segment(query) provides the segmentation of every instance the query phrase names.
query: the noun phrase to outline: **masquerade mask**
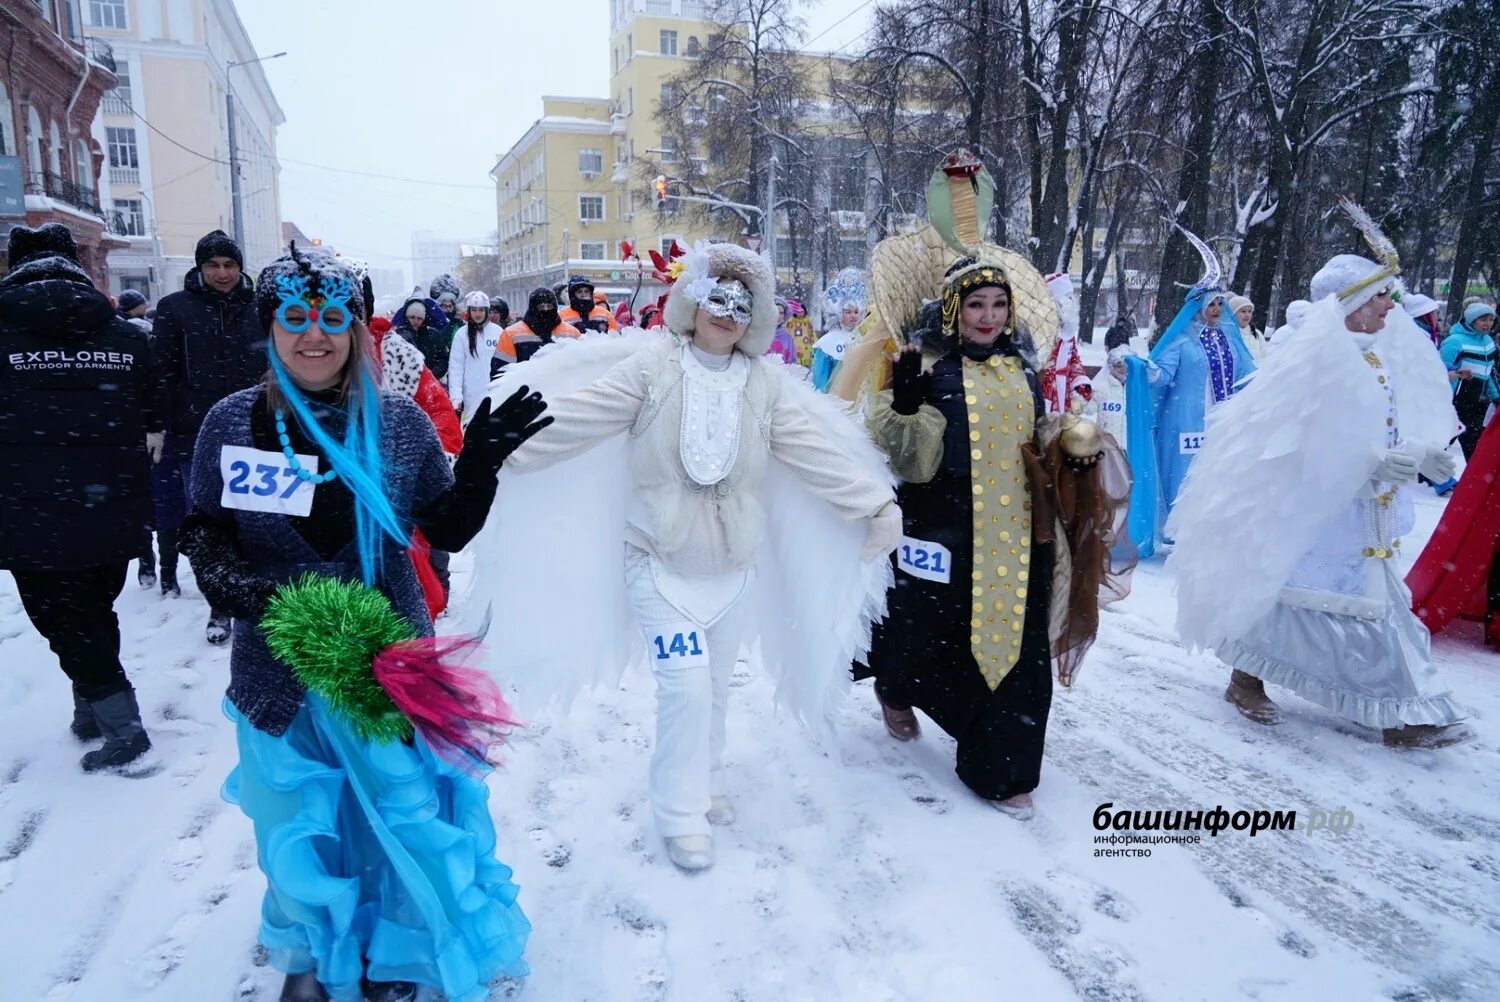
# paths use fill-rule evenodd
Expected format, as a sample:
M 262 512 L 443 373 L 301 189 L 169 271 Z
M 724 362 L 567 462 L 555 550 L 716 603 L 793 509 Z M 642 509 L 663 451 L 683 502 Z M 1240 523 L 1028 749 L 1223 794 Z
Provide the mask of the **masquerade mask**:
M 699 301 L 702 308 L 714 318 L 729 318 L 738 324 L 750 323 L 753 315 L 753 295 L 739 280 L 731 280 L 726 282 L 716 284 L 711 291 Z
M 295 335 L 309 331 L 315 322 L 326 334 L 336 335 L 347 331 L 355 317 L 348 303 L 355 291 L 353 284 L 346 278 L 338 276 L 325 276 L 319 279 L 318 292 L 310 292 L 310 277 L 306 275 L 282 276 L 276 279 L 280 302 L 275 317 L 282 328 Z

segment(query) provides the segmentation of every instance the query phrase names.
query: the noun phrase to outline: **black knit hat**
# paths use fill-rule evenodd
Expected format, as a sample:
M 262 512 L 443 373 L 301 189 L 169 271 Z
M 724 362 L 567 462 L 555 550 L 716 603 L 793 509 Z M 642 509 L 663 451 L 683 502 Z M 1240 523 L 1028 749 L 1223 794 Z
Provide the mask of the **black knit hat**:
M 136 289 L 128 289 L 121 292 L 117 299 L 117 308 L 123 314 L 147 304 L 147 298 Z
M 274 261 L 262 271 L 255 284 L 257 314 L 263 329 L 269 332 L 281 300 L 277 279 L 306 277 L 310 293 L 326 295 L 333 284 L 346 284 L 349 295 L 347 304 L 352 314 L 361 320 L 366 319 L 364 301 L 357 273 L 345 260 L 321 248 L 314 248 L 304 252 L 292 242 L 286 254 Z
M 13 269 L 27 262 L 50 256 L 60 256 L 74 263 L 78 263 L 78 250 L 71 232 L 60 223 L 49 223 L 34 230 L 19 225 L 10 230 L 8 244 L 9 265 Z
M 196 246 L 195 255 L 195 263 L 200 268 L 210 259 L 214 257 L 229 258 L 242 268 L 244 264 L 241 250 L 231 237 L 221 230 L 214 230 L 200 239 Z

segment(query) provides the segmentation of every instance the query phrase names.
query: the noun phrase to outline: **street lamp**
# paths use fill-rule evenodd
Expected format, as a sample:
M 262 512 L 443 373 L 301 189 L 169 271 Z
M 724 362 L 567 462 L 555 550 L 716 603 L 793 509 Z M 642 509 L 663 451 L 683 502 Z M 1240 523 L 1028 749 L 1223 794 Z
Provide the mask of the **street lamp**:
M 238 152 L 235 110 L 229 71 L 234 68 L 256 64 L 286 56 L 287 52 L 282 52 L 246 61 L 230 61 L 225 66 L 228 144 L 231 181 L 233 233 L 235 243 L 244 254 L 243 211 L 238 162 Z

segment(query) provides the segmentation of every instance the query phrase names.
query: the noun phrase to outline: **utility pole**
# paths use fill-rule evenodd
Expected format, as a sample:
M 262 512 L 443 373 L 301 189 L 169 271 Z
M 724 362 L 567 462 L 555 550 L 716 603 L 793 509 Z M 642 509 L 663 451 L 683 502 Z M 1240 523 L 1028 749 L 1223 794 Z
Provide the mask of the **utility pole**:
M 284 57 L 288 52 L 282 52 L 246 61 L 231 61 L 225 66 L 226 122 L 228 134 L 228 156 L 231 175 L 232 222 L 233 238 L 241 253 L 245 252 L 243 210 L 238 157 L 238 146 L 235 108 L 230 73 L 232 69 Z
M 231 63 L 226 69 L 226 117 L 228 133 L 229 166 L 231 175 L 232 219 L 233 238 L 242 255 L 244 250 L 243 212 L 238 157 L 235 111 L 232 89 L 227 84 L 228 69 L 232 69 L 235 64 Z

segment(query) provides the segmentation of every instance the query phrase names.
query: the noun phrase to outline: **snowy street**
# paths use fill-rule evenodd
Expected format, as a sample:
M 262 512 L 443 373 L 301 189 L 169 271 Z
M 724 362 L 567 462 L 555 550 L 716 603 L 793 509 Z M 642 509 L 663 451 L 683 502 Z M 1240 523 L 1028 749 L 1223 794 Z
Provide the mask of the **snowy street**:
M 582 699 L 568 720 L 536 720 L 513 739 L 506 766 L 489 781 L 501 860 L 514 867 L 533 931 L 528 982 L 497 986 L 491 998 L 539 1000 L 1108 1000 L 1494 1000 L 1500 979 L 1500 765 L 1493 720 L 1500 719 L 1500 659 L 1477 646 L 1474 626 L 1438 640 L 1435 651 L 1457 697 L 1473 709 L 1474 742 L 1444 751 L 1393 752 L 1367 733 L 1276 689 L 1288 722 L 1271 730 L 1244 721 L 1221 697 L 1227 671 L 1175 644 L 1170 581 L 1156 561 L 1138 570 L 1134 595 L 1110 613 L 1075 691 L 1056 695 L 1036 821 L 1018 824 L 973 798 L 952 773 L 952 743 L 928 722 L 922 740 L 904 747 L 886 737 L 868 684 L 857 686 L 843 713 L 842 761 L 825 757 L 771 707 L 769 685 L 742 667 L 729 717 L 729 776 L 739 822 L 717 832 L 718 865 L 696 877 L 675 870 L 653 829 L 645 795 L 653 711 L 650 680 L 632 674 L 621 692 Z M 272 1000 L 282 975 L 259 964 L 254 936 L 263 885 L 247 821 L 218 792 L 235 758 L 232 730 L 220 711 L 229 654 L 202 641 L 205 608 L 187 577 L 180 602 L 135 588 L 120 599 L 125 659 L 156 747 L 141 778 L 81 774 L 68 728 L 68 684 L 20 610 L 9 574 L 0 579 L 0 950 L 5 1000 Z M 1155 845 L 1150 858 L 1096 858 L 1092 814 L 1105 801 L 1119 809 L 1351 811 L 1349 830 L 1203 834 L 1200 845 Z M 1415 555 L 1441 509 L 1430 497 L 1419 503 L 1419 529 L 1404 551 Z

